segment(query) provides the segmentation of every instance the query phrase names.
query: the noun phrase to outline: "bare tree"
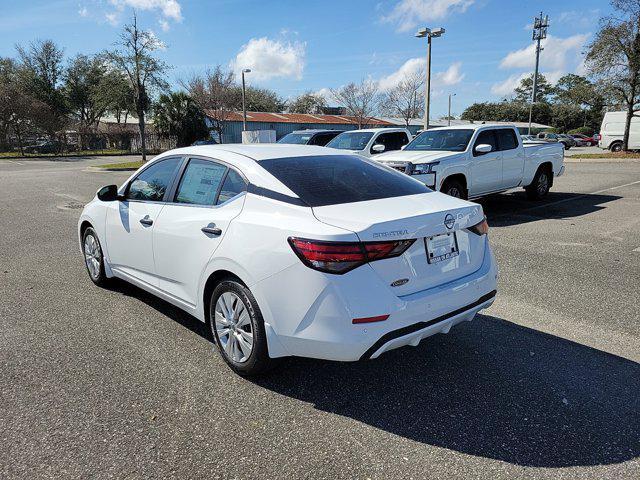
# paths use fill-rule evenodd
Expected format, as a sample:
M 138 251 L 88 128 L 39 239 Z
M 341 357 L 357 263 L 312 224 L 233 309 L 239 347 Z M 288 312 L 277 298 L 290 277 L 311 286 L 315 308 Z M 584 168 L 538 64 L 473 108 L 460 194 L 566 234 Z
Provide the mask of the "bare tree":
M 313 114 L 321 113 L 322 108 L 326 106 L 326 100 L 322 96 L 311 92 L 307 92 L 292 100 L 289 105 L 288 110 L 290 113 Z
M 377 83 L 370 80 L 362 80 L 359 84 L 351 83 L 338 89 L 331 89 L 331 94 L 337 102 L 346 108 L 348 114 L 357 118 L 358 129 L 368 124 L 378 107 L 379 101 L 379 91 Z
M 601 19 L 601 28 L 589 46 L 586 59 L 588 69 L 599 81 L 603 85 L 605 90 L 612 90 L 621 101 L 627 111 L 622 150 L 628 150 L 630 125 L 633 116 L 640 116 L 635 113 L 635 107 L 640 101 L 640 0 L 612 0 L 611 4 L 619 13 L 619 17 L 611 16 Z
M 407 127 L 411 120 L 422 116 L 424 104 L 424 72 L 415 72 L 406 75 L 397 85 L 384 92 L 381 99 L 381 110 L 390 116 L 397 116 L 403 119 Z
M 127 77 L 133 91 L 140 133 L 143 163 L 146 159 L 145 114 L 150 106 L 150 94 L 153 89 L 165 90 L 168 86 L 164 78 L 168 66 L 154 56 L 154 52 L 164 48 L 163 43 L 150 31 L 140 30 L 137 24 L 137 19 L 134 13 L 132 24 L 124 25 L 124 29 L 120 36 L 120 40 L 116 43 L 116 47 L 113 51 L 105 52 L 104 57 L 116 71 L 123 72 Z
M 199 107 L 205 112 L 212 124 L 212 129 L 218 133 L 220 142 L 222 142 L 225 125 L 233 113 L 238 102 L 238 93 L 235 87 L 235 79 L 232 72 L 224 69 L 219 65 L 212 70 L 208 70 L 204 75 L 196 75 L 185 81 L 181 82 L 183 87 L 188 91 L 191 97 Z

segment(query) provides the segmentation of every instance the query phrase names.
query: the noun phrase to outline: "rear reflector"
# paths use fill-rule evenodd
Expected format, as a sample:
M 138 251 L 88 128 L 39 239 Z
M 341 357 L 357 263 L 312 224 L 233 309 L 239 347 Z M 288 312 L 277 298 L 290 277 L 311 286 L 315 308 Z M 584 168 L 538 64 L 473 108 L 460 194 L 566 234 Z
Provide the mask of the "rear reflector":
M 378 322 L 386 320 L 389 316 L 388 313 L 387 315 L 383 315 L 371 317 L 356 318 L 352 320 L 353 325 L 354 324 L 358 324 L 369 323 Z
M 468 228 L 468 230 L 475 234 L 480 236 L 483 235 L 488 234 L 489 230 L 489 226 L 485 216 L 485 218 L 481 222 L 475 225 Z
M 379 242 L 332 242 L 290 237 L 288 240 L 293 250 L 305 265 L 316 270 L 328 273 L 343 274 L 365 263 L 386 258 L 396 257 L 402 254 L 414 243 L 416 239 Z

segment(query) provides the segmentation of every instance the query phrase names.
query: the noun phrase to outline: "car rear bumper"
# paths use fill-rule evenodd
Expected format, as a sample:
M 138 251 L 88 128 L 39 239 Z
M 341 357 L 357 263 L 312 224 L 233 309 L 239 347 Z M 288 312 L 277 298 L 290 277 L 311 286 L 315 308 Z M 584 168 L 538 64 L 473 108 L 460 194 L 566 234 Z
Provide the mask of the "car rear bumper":
M 494 257 L 487 240 L 481 267 L 475 272 L 445 284 L 403 296 L 394 295 L 392 289 L 365 265 L 345 275 L 320 274 L 302 265 L 295 265 L 251 287 L 261 309 L 268 328 L 269 353 L 272 357 L 290 355 L 340 361 L 354 361 L 375 358 L 389 350 L 408 345 L 416 346 L 422 339 L 437 333 L 446 333 L 456 324 L 473 319 L 477 312 L 491 305 L 496 295 L 497 271 Z M 351 319 L 381 316 L 390 315 L 386 320 L 372 323 L 353 324 Z

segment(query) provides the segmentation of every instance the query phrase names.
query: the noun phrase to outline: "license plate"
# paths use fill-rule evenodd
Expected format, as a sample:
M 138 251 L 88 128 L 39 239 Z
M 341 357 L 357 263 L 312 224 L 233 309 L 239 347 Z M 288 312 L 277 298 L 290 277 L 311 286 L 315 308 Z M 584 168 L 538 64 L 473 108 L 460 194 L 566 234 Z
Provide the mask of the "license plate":
M 459 255 L 459 251 L 455 232 L 450 232 L 448 233 L 425 238 L 425 242 L 427 257 L 428 264 L 437 263 L 455 257 Z

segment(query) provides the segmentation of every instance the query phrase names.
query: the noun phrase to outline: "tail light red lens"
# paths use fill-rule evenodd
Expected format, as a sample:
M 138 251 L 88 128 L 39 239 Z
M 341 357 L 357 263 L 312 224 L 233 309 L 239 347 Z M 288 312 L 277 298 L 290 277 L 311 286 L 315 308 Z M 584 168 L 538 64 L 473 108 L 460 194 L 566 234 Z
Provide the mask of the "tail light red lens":
M 291 237 L 288 240 L 293 250 L 305 265 L 316 270 L 337 274 L 343 274 L 367 262 L 399 256 L 403 253 L 414 243 L 416 239 L 379 242 L 330 242 Z
M 485 218 L 481 222 L 475 225 L 468 228 L 468 230 L 475 234 L 480 236 L 483 235 L 488 234 L 489 230 L 489 226 L 485 216 Z

